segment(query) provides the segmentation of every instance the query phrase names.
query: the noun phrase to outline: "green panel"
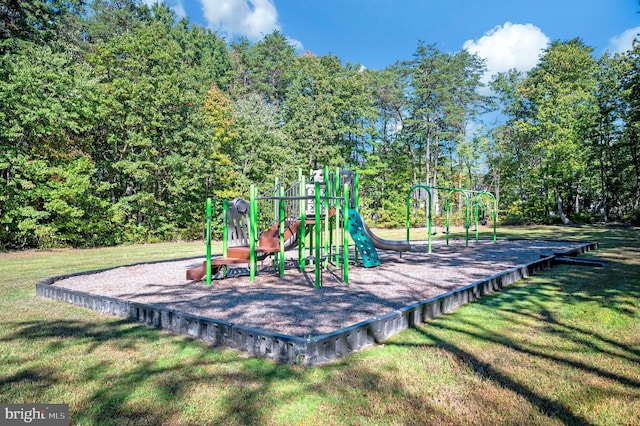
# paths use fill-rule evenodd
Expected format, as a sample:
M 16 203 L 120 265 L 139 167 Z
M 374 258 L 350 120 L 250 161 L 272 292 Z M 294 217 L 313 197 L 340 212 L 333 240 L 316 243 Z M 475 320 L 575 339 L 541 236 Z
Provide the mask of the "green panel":
M 373 267 L 381 265 L 378 254 L 373 244 L 365 231 L 362 219 L 357 209 L 352 209 L 348 209 L 349 215 L 349 231 L 354 242 L 362 257 L 363 263 L 365 267 Z

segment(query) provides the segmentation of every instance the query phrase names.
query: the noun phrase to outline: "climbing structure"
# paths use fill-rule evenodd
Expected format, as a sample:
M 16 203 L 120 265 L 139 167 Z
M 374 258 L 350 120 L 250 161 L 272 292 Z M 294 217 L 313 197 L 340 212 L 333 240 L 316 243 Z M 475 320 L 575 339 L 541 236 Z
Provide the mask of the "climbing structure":
M 316 288 L 321 286 L 322 268 L 327 268 L 330 262 L 342 269 L 344 282 L 348 283 L 348 219 L 342 215 L 348 207 L 349 187 L 338 189 L 340 185 L 338 171 L 330 175 L 325 169 L 319 172 L 309 185 L 300 171 L 299 180 L 287 189 L 277 181 L 275 187 L 260 195 L 252 184 L 248 201 L 238 198 L 231 201 L 224 200 L 223 241 L 223 256 L 211 258 L 210 213 L 207 214 L 207 258 L 202 266 L 187 271 L 187 280 L 199 280 L 207 276 L 207 284 L 211 284 L 211 276 L 217 274 L 219 279 L 227 276 L 227 265 L 247 263 L 251 282 L 255 280 L 258 260 L 273 255 L 274 265 L 282 277 L 285 270 L 285 250 L 298 245 L 298 267 L 303 272 L 308 265 L 314 265 Z M 207 204 L 210 210 L 210 200 Z
M 321 287 L 322 271 L 332 264 L 341 270 L 343 282 L 348 283 L 349 253 L 349 234 L 355 245 L 354 261 L 368 268 L 380 265 L 377 249 L 405 252 L 411 249 L 409 242 L 385 240 L 375 235 L 367 226 L 358 210 L 358 172 L 336 169 L 330 172 L 327 167 L 313 172 L 309 184 L 300 170 L 298 181 L 287 189 L 276 180 L 276 186 L 259 196 L 254 185 L 250 186 L 249 201 L 239 198 L 223 202 L 223 256 L 211 258 L 211 224 L 210 199 L 207 204 L 207 257 L 202 266 L 187 271 L 187 280 L 201 280 L 205 275 L 209 286 L 213 274 L 222 279 L 228 275 L 228 265 L 247 264 L 250 281 L 254 282 L 257 271 L 257 261 L 273 255 L 274 264 L 280 275 L 285 276 L 285 250 L 298 245 L 298 269 L 304 272 L 309 265 L 314 265 L 315 287 Z

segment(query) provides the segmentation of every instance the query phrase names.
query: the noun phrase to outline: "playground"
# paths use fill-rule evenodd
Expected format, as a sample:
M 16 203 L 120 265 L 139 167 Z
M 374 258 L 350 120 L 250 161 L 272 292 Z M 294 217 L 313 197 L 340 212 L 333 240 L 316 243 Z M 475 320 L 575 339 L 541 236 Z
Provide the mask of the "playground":
M 212 200 L 206 200 L 205 257 L 134 265 L 52 278 L 37 284 L 38 295 L 63 300 L 98 311 L 126 317 L 281 362 L 311 365 L 322 364 L 380 342 L 405 329 L 438 316 L 554 265 L 561 256 L 580 254 L 595 248 L 597 244 L 554 241 L 498 240 L 496 234 L 497 212 L 495 196 L 487 192 L 414 184 L 408 189 L 406 207 L 406 240 L 383 239 L 369 228 L 359 211 L 358 172 L 326 168 L 312 172 L 310 182 L 299 172 L 298 181 L 287 188 L 278 182 L 269 193 L 260 195 L 251 187 L 248 200 L 240 198 L 224 201 L 222 255 L 212 253 Z M 439 191 L 445 191 L 445 239 L 433 240 L 433 201 Z M 461 237 L 451 238 L 452 207 L 456 198 L 463 222 Z M 412 239 L 411 233 L 417 210 L 424 213 L 426 240 Z M 484 239 L 480 239 L 480 216 L 484 222 Z
M 348 286 L 338 277 L 339 271 L 334 268 L 323 271 L 323 286 L 315 290 L 313 271 L 304 274 L 291 265 L 282 276 L 267 262 L 252 283 L 248 275 L 217 280 L 209 288 L 204 282 L 190 281 L 185 278 L 185 271 L 201 263 L 202 258 L 127 266 L 88 275 L 79 275 L 55 281 L 55 286 L 77 291 L 150 305 L 234 324 L 289 336 L 302 337 L 322 335 L 440 296 L 493 276 L 522 268 L 540 261 L 541 257 L 553 257 L 553 253 L 565 253 L 587 245 L 582 243 L 519 240 L 515 241 L 481 241 L 465 247 L 464 240 L 459 240 L 446 247 L 443 241 L 435 242 L 433 252 L 428 255 L 426 243 L 401 256 L 392 251 L 380 251 L 381 265 L 374 268 L 352 267 Z

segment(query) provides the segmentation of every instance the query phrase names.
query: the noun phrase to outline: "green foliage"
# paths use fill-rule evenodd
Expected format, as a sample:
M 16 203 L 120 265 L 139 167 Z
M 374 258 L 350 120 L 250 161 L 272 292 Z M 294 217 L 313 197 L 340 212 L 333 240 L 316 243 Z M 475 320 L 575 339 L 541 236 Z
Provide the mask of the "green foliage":
M 216 210 L 213 229 L 221 231 L 221 199 L 244 195 L 252 183 L 264 192 L 275 182 L 324 165 L 359 169 L 361 208 L 384 226 L 404 226 L 406 193 L 411 182 L 494 191 L 503 214 L 527 222 L 630 220 L 640 205 L 640 135 L 639 114 L 640 48 L 595 60 L 591 49 L 578 39 L 552 43 L 529 73 L 501 73 L 492 81 L 493 99 L 480 95 L 485 63 L 465 50 L 448 53 L 420 41 L 412 57 L 382 70 L 370 70 L 332 56 L 297 55 L 294 48 L 278 30 L 253 43 L 244 38 L 230 43 L 205 28 L 178 17 L 166 3 L 147 4 L 138 0 L 51 0 L 30 2 L 13 0 L 0 8 L 0 232 L 0 248 L 85 246 L 201 237 L 205 199 L 212 196 Z M 501 126 L 467 132 L 484 110 L 499 107 L 508 120 Z
M 383 200 L 381 208 L 377 209 L 374 213 L 370 213 L 369 216 L 373 219 L 376 227 L 385 228 L 399 228 L 406 225 L 406 206 L 401 200 L 396 198 L 397 199 L 387 199 Z
M 284 129 L 294 143 L 294 154 L 300 156 L 302 161 L 301 165 L 306 169 L 319 168 L 325 165 L 332 166 L 340 165 L 343 161 L 339 157 L 339 148 L 334 143 L 337 137 L 336 130 L 332 119 L 337 113 L 333 104 L 333 92 L 332 79 L 336 66 L 336 58 L 321 58 L 307 56 L 298 58 L 296 68 L 286 96 L 288 100 L 283 109 L 283 116 L 286 123 Z
M 570 214 L 571 222 L 580 225 L 592 224 L 596 222 L 598 218 L 594 214 L 586 210 L 580 211 L 582 212 L 574 213 Z
M 481 77 L 486 68 L 483 59 L 464 50 L 451 54 L 440 51 L 433 45 L 426 45 L 420 42 L 412 60 L 399 64 L 399 73 L 407 79 L 407 89 L 406 116 L 402 122 L 402 134 L 399 139 L 409 153 L 413 183 L 422 182 L 428 185 L 441 186 L 469 187 L 474 183 L 464 178 L 477 172 L 467 173 L 471 169 L 480 167 L 468 155 L 464 158 L 465 148 L 460 145 L 465 139 L 465 132 L 468 123 L 476 118 L 486 101 L 479 93 L 478 89 L 482 87 Z
M 66 42 L 74 41 L 75 32 L 78 31 L 78 17 L 83 12 L 84 0 L 6 0 L 0 7 L 0 53 L 14 50 L 20 50 L 20 41 L 26 41 L 41 45 L 56 45 L 59 41 Z
M 522 216 L 518 214 L 506 214 L 508 215 L 502 217 L 500 221 L 500 225 L 507 226 L 518 226 L 530 224 L 530 223 L 527 219 Z
M 112 243 L 110 239 L 111 227 L 105 215 L 109 204 L 102 197 L 108 188 L 105 184 L 97 184 L 93 178 L 95 169 L 91 160 L 84 156 L 64 160 L 52 167 L 44 160 L 31 160 L 22 154 L 14 157 L 7 157 L 0 170 L 11 178 L 6 195 L 10 203 L 2 211 L 0 223 L 3 228 L 2 246 L 9 248 L 29 246 L 37 246 L 45 248 L 60 246 L 87 246 Z
M 621 220 L 625 213 L 639 202 L 638 179 L 640 169 L 634 163 L 633 120 L 623 114 L 628 110 L 624 89 L 625 75 L 636 75 L 626 61 L 626 55 L 611 57 L 606 53 L 598 62 L 592 57 L 592 49 L 578 39 L 565 42 L 556 41 L 545 51 L 538 65 L 527 74 L 509 73 L 498 76 L 492 84 L 501 102 L 502 110 L 509 119 L 505 125 L 494 130 L 492 136 L 496 154 L 492 159 L 492 180 L 501 182 L 501 206 L 514 205 L 519 207 L 518 214 L 530 221 L 542 222 L 571 221 L 582 223 L 598 220 Z
M 275 178 L 297 172 L 296 163 L 297 153 L 292 150 L 292 142 L 279 124 L 279 118 L 276 107 L 265 103 L 261 100 L 260 96 L 256 94 L 238 100 L 235 104 L 235 114 L 236 118 L 235 129 L 237 136 L 233 143 L 230 153 L 237 171 L 236 187 L 239 191 L 243 188 L 247 188 L 250 183 L 255 183 L 261 190 L 265 190 L 273 185 Z
M 83 20 L 86 27 L 86 37 L 90 43 L 108 42 L 113 37 L 120 36 L 148 23 L 151 18 L 151 10 L 138 0 L 92 0 L 90 3 L 90 12 Z
M 565 192 L 573 185 L 579 185 L 586 172 L 585 143 L 588 139 L 588 134 L 595 125 L 595 73 L 596 62 L 591 56 L 591 50 L 578 39 L 564 43 L 554 42 L 542 57 L 539 65 L 531 72 L 522 89 L 526 99 L 532 104 L 530 116 L 536 126 L 536 142 L 533 148 L 540 153 L 541 164 L 538 172 L 544 174 L 545 186 L 556 192 L 558 196 L 571 196 Z
M 92 108 L 90 101 L 94 83 L 89 69 L 83 64 L 76 62 L 69 52 L 55 52 L 48 46 L 40 46 L 22 41 L 20 51 L 0 58 L 0 73 L 3 77 L 0 83 L 0 118 L 4 124 L 0 129 L 0 146 L 9 150 L 19 150 L 38 158 L 62 157 L 84 149 L 84 133 L 88 130 Z
M 232 52 L 232 61 L 236 79 L 233 84 L 232 92 L 236 98 L 242 98 L 256 93 L 262 100 L 268 104 L 276 106 L 283 104 L 286 98 L 286 92 L 292 76 L 292 66 L 295 61 L 295 51 L 284 35 L 277 31 L 266 35 L 263 39 L 251 45 L 246 38 L 231 44 Z
M 629 215 L 625 217 L 625 220 L 629 223 L 638 226 L 640 226 L 640 209 L 636 209 L 638 210 L 631 211 Z

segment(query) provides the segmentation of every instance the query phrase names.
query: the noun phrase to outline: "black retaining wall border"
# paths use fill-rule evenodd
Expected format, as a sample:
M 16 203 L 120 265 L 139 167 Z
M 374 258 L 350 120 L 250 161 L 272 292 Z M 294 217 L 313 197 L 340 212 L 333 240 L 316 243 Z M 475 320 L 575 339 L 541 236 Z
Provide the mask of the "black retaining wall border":
M 103 313 L 126 318 L 207 342 L 214 346 L 224 346 L 259 357 L 268 358 L 276 362 L 309 366 L 321 365 L 380 342 L 408 328 L 453 311 L 459 307 L 503 288 L 521 279 L 552 267 L 557 253 L 525 265 L 521 265 L 435 297 L 327 334 L 303 338 L 275 333 L 147 304 L 108 297 L 54 286 L 54 282 L 73 276 L 99 273 L 105 269 L 48 278 L 36 283 L 36 293 L 39 297 L 62 301 Z M 575 256 L 597 248 L 597 243 L 587 243 L 560 255 Z

